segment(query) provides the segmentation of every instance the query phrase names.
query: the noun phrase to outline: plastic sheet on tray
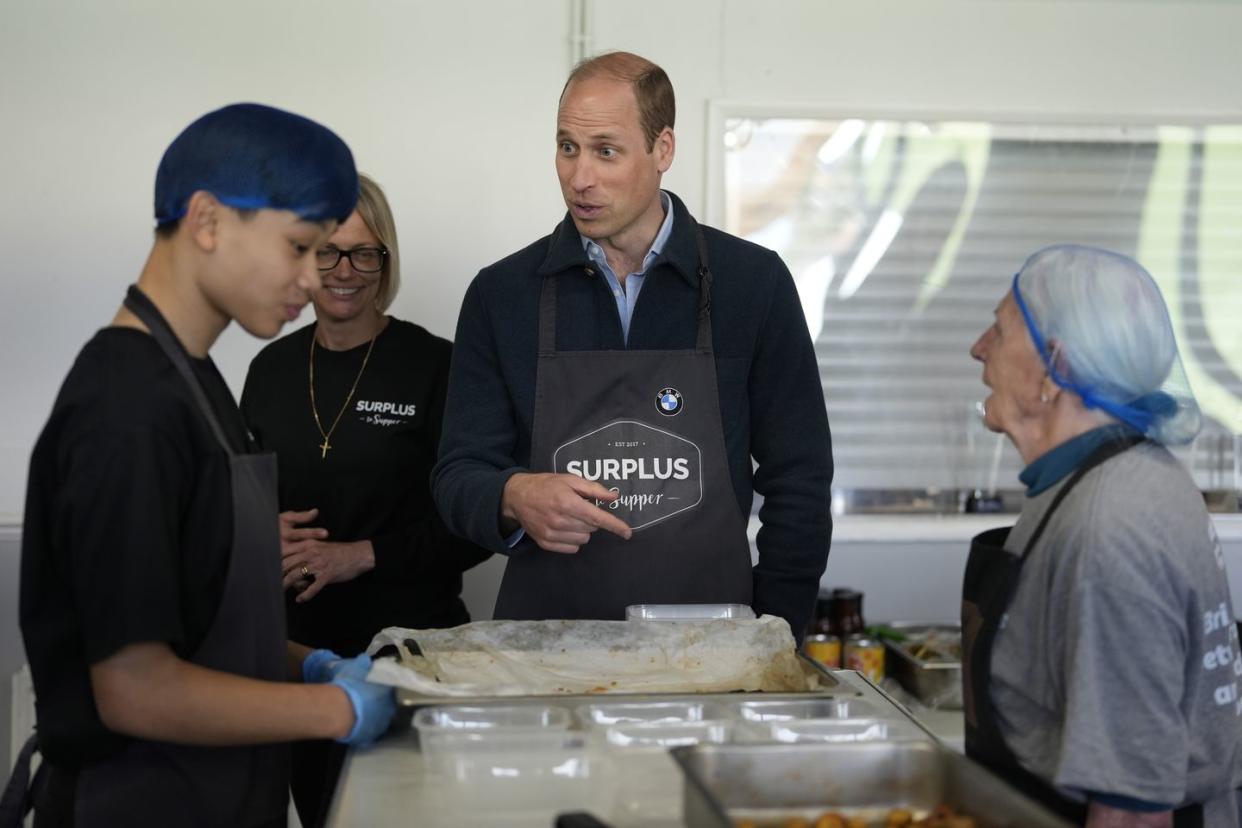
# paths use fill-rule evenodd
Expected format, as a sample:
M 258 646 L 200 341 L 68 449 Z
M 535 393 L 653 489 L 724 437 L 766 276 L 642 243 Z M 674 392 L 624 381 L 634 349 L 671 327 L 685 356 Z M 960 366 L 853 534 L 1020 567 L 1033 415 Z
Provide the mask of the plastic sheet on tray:
M 736 691 L 803 692 L 816 687 L 799 661 L 788 624 L 781 617 L 765 616 L 752 620 L 721 619 L 683 624 L 643 621 L 556 620 L 552 621 L 480 621 L 445 630 L 385 629 L 373 639 L 369 653 L 394 644 L 401 659 L 376 659 L 368 679 L 431 696 L 498 696 L 627 693 L 718 693 Z

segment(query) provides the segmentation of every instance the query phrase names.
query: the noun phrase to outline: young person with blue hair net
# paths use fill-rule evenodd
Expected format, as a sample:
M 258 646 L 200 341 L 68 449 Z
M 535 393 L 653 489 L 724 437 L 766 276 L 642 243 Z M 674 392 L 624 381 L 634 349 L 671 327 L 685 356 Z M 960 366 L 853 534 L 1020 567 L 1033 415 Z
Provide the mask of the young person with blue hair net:
M 158 169 L 155 188 L 156 240 L 140 276 L 114 318 L 81 349 L 32 454 L 28 485 L 22 555 L 20 618 L 36 692 L 37 735 L 26 747 L 0 810 L 0 824 L 17 825 L 33 798 L 36 826 L 267 826 L 287 821 L 288 741 L 318 738 L 365 744 L 384 732 L 395 709 L 391 689 L 367 683 L 368 657 L 345 661 L 286 641 L 274 456 L 253 453 L 237 407 L 208 352 L 231 319 L 256 336 L 271 338 L 300 311 L 319 282 L 314 253 L 354 207 L 359 187 L 351 153 L 335 134 L 306 118 L 260 105 L 233 105 L 207 114 L 186 128 L 169 146 Z M 44 758 L 29 793 L 25 777 L 35 744 Z
M 1075 823 L 1093 826 L 1206 826 L 1234 828 L 1240 824 L 1236 789 L 1242 784 L 1242 661 L 1220 544 L 1196 484 L 1166 447 L 1193 440 L 1202 419 L 1183 370 L 1167 309 L 1154 279 L 1136 262 L 1107 250 L 1065 245 L 1042 249 L 1027 260 L 995 312 L 995 322 L 971 348 L 992 393 L 985 403 L 985 425 L 1010 437 L 1027 466 L 1020 476 L 1028 494 L 1017 525 L 975 537 L 963 586 L 963 655 L 967 753 Z

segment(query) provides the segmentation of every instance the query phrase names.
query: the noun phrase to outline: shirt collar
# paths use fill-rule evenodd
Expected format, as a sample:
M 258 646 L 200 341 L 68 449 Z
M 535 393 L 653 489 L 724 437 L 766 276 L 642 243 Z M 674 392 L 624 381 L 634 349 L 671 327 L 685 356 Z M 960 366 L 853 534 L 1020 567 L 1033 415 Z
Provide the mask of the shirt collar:
M 661 253 L 672 231 L 674 220 L 674 213 L 669 195 L 665 191 L 660 191 L 661 202 L 665 215 L 658 232 L 650 248 L 644 257 L 636 274 L 640 275 L 645 273 Z M 590 258 L 598 263 L 606 263 L 606 255 L 600 245 L 590 238 L 580 234 L 581 243 Z M 628 274 L 616 274 L 619 276 Z
M 668 227 L 667 237 L 661 242 L 659 234 L 652 250 L 659 248 L 656 257 L 648 265 L 658 262 L 666 263 L 679 272 L 690 285 L 697 288 L 699 260 L 696 238 L 697 225 L 684 204 L 673 192 L 660 191 L 668 210 L 661 233 Z M 574 268 L 581 268 L 591 265 L 581 238 L 570 215 L 566 213 L 565 218 L 549 238 L 547 256 L 536 272 L 540 276 L 553 275 Z
M 1027 486 L 1026 496 L 1033 497 L 1048 489 L 1072 472 L 1098 448 L 1106 443 L 1138 432 L 1123 424 L 1109 424 L 1081 434 L 1051 449 L 1027 466 L 1019 475 L 1020 481 Z

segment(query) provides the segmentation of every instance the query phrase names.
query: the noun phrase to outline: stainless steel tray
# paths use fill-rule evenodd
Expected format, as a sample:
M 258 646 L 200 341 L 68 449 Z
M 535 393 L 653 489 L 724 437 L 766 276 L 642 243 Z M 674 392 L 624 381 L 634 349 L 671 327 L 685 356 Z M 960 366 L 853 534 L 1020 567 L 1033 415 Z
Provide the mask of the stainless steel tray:
M 955 710 L 962 709 L 962 673 L 960 661 L 929 661 L 920 659 L 905 650 L 901 643 L 885 639 L 884 643 L 887 653 L 886 673 L 900 683 L 904 688 L 930 707 Z M 927 631 L 939 631 L 956 635 L 960 641 L 960 626 L 952 624 L 929 624 L 906 622 L 896 622 L 885 625 L 906 635 Z
M 687 828 L 732 828 L 738 820 L 747 819 L 759 826 L 777 826 L 794 817 L 813 821 L 829 810 L 881 823 L 890 808 L 909 808 L 917 819 L 942 803 L 976 819 L 979 828 L 1070 828 L 1065 822 L 1024 797 L 966 757 L 928 742 L 874 742 L 845 744 L 716 744 L 674 748 L 672 754 L 684 774 L 684 817 Z
M 556 694 L 497 696 L 442 696 L 419 693 L 403 688 L 396 688 L 396 700 L 400 706 L 419 707 L 433 704 L 470 705 L 484 703 L 523 703 L 536 701 L 551 704 L 585 700 L 600 701 L 639 701 L 654 700 L 725 698 L 793 699 L 824 695 L 839 694 L 840 683 L 826 668 L 799 652 L 799 660 L 806 675 L 815 679 L 819 687 L 811 690 L 785 693 L 745 692 L 740 691 L 729 693 L 611 693 L 589 694 Z M 859 695 L 851 689 L 843 688 L 850 696 Z

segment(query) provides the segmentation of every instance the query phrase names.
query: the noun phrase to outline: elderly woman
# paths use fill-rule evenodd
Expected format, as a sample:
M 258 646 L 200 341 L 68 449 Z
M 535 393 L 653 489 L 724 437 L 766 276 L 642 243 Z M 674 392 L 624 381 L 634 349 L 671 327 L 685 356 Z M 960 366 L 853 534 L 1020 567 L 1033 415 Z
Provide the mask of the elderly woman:
M 240 407 L 257 443 L 278 455 L 283 569 L 290 635 L 296 640 L 351 656 L 364 650 L 375 633 L 387 626 L 418 628 L 455 626 L 470 620 L 460 596 L 463 571 L 487 557 L 488 553 L 448 532 L 432 506 L 428 477 L 437 453 L 452 343 L 386 313 L 398 291 L 400 268 L 395 224 L 385 194 L 374 180 L 360 174 L 357 207 L 315 253 L 322 286 L 311 295 L 316 321 L 266 347 L 251 363 Z M 344 752 L 328 743 L 303 743 L 294 752 L 293 791 L 304 826 L 319 824 Z
M 1016 527 L 983 533 L 973 543 L 962 592 L 967 753 L 1077 824 L 1104 826 L 1240 825 L 1235 789 L 1242 783 L 1242 707 L 1237 689 L 1242 666 L 1221 549 L 1197 487 L 1165 446 L 1191 440 L 1201 420 L 1184 375 L 1167 310 L 1153 278 L 1137 263 L 1119 254 L 1074 245 L 1041 249 L 1027 260 L 995 312 L 995 322 L 970 349 L 992 394 L 985 403 L 985 425 L 1010 437 L 1025 463 L 1026 502 Z

